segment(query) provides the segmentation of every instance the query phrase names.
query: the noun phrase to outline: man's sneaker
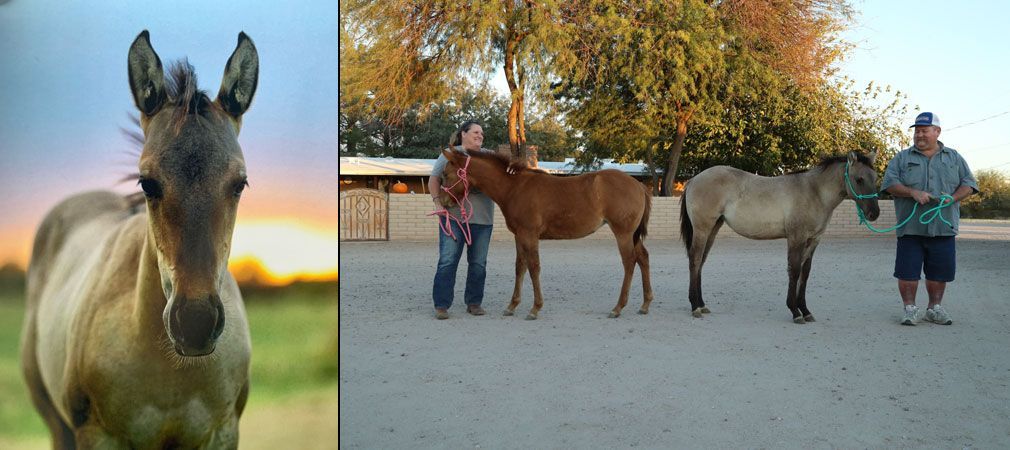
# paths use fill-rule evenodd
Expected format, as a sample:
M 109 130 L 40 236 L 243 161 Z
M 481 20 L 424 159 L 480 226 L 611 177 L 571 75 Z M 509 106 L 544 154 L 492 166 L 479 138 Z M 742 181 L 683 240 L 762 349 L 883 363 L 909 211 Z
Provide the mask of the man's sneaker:
M 904 305 L 904 315 L 901 324 L 904 325 L 914 326 L 916 321 L 919 319 L 918 314 L 919 314 L 917 306 L 913 305 Z
M 949 316 L 943 308 L 939 305 L 935 305 L 934 307 L 926 310 L 925 320 L 936 324 L 949 325 L 953 323 Z

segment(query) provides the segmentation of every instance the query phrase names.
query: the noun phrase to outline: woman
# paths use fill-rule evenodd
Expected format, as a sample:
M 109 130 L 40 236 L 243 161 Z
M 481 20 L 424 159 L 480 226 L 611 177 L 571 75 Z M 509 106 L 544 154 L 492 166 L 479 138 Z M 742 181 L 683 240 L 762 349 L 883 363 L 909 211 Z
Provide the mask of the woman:
M 469 220 L 471 244 L 467 245 L 463 237 L 463 232 L 455 221 L 449 220 L 455 238 L 445 233 L 440 226 L 439 235 L 439 259 L 433 285 L 433 296 L 436 318 L 440 320 L 449 318 L 448 309 L 452 305 L 457 268 L 464 248 L 467 250 L 467 261 L 468 267 L 464 298 L 468 313 L 478 316 L 485 314 L 482 304 L 485 283 L 487 254 L 492 232 L 494 213 L 494 202 L 478 190 L 474 189 L 469 192 L 469 200 L 472 205 L 472 213 Z M 450 148 L 460 152 L 468 150 L 492 152 L 481 147 L 483 140 L 482 126 L 477 121 L 468 121 L 463 123 L 450 139 Z M 457 204 L 446 209 L 439 200 L 442 183 L 442 175 L 447 161 L 444 155 L 440 154 L 432 170 L 428 185 L 437 211 L 447 209 L 453 217 L 460 220 L 460 209 Z

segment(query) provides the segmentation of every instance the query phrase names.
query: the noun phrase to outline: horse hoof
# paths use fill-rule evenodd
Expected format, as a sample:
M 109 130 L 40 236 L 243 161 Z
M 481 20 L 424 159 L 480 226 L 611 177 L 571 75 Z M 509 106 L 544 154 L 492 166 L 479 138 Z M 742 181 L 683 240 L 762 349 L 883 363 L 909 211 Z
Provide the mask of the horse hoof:
M 707 314 L 711 312 L 708 308 L 703 306 L 702 308 L 701 306 L 701 313 Z
M 696 318 L 702 318 L 702 312 L 700 308 L 692 311 L 692 316 Z
M 536 320 L 537 318 L 537 316 L 533 314 L 528 314 L 525 319 L 526 320 Z
M 793 320 L 794 323 L 799 324 L 805 324 L 806 322 L 804 318 L 802 317 L 795 317 Z
M 617 318 L 621 315 L 618 313 L 611 312 L 608 316 L 608 318 Z
M 510 310 L 506 310 L 503 312 L 503 316 L 513 316 L 514 314 L 514 312 Z
M 650 312 L 649 311 L 644 309 L 640 309 L 639 311 L 638 309 L 638 314 L 645 315 L 646 315 Z
M 817 322 L 812 314 L 807 314 L 809 315 L 804 316 L 805 321 L 808 322 Z

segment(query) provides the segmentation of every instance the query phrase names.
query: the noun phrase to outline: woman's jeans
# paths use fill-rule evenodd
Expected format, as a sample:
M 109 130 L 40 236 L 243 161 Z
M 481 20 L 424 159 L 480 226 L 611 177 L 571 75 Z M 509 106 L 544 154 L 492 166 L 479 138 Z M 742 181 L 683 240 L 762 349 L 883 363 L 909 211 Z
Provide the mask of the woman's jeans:
M 480 305 L 483 298 L 486 274 L 487 256 L 493 225 L 470 224 L 472 245 L 467 246 L 461 230 L 458 224 L 452 221 L 451 226 L 456 239 L 445 234 L 440 227 L 439 234 L 439 259 L 433 285 L 433 298 L 435 308 L 449 308 L 452 304 L 454 296 L 454 289 L 457 269 L 464 247 L 467 249 L 467 260 L 468 268 L 464 296 L 464 300 L 467 305 Z

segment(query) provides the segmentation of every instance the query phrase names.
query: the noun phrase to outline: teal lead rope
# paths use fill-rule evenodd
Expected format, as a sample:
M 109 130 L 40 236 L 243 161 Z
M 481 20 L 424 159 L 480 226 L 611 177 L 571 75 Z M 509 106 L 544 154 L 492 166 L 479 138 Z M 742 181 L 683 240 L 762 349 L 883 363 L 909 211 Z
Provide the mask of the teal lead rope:
M 927 209 L 920 215 L 918 219 L 921 224 L 928 224 L 938 218 L 949 226 L 954 227 L 951 223 L 941 216 L 941 212 L 942 208 L 949 207 L 953 202 L 953 197 L 943 193 L 940 197 L 940 202 L 937 206 Z M 858 203 L 856 203 L 857 214 L 860 220 L 860 224 L 865 225 L 869 230 L 879 233 L 887 233 L 895 230 L 905 225 L 915 215 L 918 205 L 917 201 L 913 206 L 913 210 L 909 216 L 895 226 L 883 229 L 878 229 L 874 227 L 866 220 L 865 216 Z M 879 193 L 867 194 L 858 194 L 854 189 L 850 181 L 849 172 L 850 163 L 847 160 L 845 170 L 845 179 L 847 186 L 854 198 L 859 199 L 877 198 Z

